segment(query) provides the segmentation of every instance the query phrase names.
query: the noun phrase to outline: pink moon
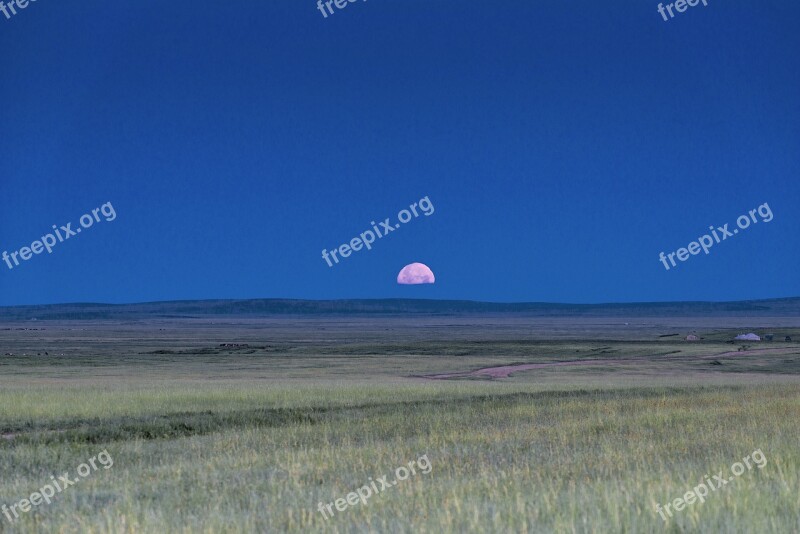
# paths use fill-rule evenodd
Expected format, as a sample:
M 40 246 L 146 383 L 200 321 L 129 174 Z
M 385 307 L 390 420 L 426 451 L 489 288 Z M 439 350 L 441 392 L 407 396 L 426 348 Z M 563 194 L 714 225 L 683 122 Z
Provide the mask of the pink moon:
M 429 267 L 421 263 L 412 263 L 405 266 L 399 273 L 397 277 L 397 283 L 405 285 L 432 284 L 435 282 L 435 276 Z

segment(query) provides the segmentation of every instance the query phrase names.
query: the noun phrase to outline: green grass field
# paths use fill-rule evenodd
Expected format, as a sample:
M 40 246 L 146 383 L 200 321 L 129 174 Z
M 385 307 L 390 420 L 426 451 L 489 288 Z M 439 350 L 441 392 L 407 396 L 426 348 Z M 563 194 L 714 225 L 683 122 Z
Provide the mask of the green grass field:
M 66 471 L 74 478 L 79 465 L 107 450 L 114 467 L 99 469 L 39 506 L 11 521 L 0 514 L 0 530 L 15 532 L 799 532 L 800 523 L 800 343 L 764 343 L 743 352 L 729 342 L 733 329 L 708 324 L 699 343 L 683 342 L 681 321 L 642 325 L 556 320 L 546 328 L 532 328 L 522 320 L 468 320 L 382 320 L 168 321 L 156 323 L 42 322 L 33 330 L 1 330 L 0 368 L 0 504 L 11 507 Z M 729 478 L 731 465 L 757 450 L 762 451 L 767 464 L 747 470 L 723 487 L 665 520 L 655 511 L 721 471 Z M 333 503 L 384 475 L 394 480 L 395 469 L 425 455 L 430 462 L 430 473 L 417 473 L 391 487 L 326 519 L 317 509 L 319 503 Z M 508 364 L 584 361 L 596 359 L 598 364 L 552 367 L 515 373 L 508 379 L 429 380 L 422 376 Z M 774 329 L 800 340 L 800 330 L 784 326 Z M 229 341 L 249 345 L 238 349 L 218 346 Z

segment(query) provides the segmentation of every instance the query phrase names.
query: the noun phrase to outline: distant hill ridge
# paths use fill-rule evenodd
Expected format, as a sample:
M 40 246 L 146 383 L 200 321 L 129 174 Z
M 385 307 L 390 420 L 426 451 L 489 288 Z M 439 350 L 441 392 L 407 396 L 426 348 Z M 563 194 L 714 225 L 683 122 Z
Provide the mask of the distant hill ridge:
M 393 299 L 315 300 L 273 299 L 174 301 L 130 304 L 109 304 L 87 303 L 0 307 L 0 321 L 48 320 L 133 319 L 179 317 L 297 315 L 408 315 L 412 314 L 435 315 L 506 314 L 526 316 L 646 316 L 657 317 L 680 316 L 800 316 L 800 297 L 727 302 L 675 302 L 598 304 L 518 303 L 498 303 L 452 300 Z

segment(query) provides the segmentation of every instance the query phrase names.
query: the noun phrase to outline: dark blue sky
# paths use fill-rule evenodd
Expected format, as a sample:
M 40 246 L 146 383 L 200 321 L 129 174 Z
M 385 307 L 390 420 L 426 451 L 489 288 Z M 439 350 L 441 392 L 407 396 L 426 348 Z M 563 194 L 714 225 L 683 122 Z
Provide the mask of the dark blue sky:
M 37 0 L 8 21 L 0 14 L 0 251 L 17 251 L 52 230 L 110 201 L 118 215 L 11 269 L 0 262 L 0 304 L 270 297 L 317 298 L 425 297 L 507 301 L 595 302 L 677 300 L 732 300 L 800 295 L 798 230 L 800 201 L 800 2 L 709 0 L 664 23 L 653 0 L 592 2 L 381 0 L 354 3 L 324 19 L 312 0 L 125 2 Z M 775 215 L 667 272 L 657 258 L 767 202 Z M 433 215 L 416 219 L 329 269 L 321 249 L 333 249 L 426 195 L 436 208 Z M 396 286 L 399 268 L 416 260 L 430 265 L 438 278 L 434 286 Z

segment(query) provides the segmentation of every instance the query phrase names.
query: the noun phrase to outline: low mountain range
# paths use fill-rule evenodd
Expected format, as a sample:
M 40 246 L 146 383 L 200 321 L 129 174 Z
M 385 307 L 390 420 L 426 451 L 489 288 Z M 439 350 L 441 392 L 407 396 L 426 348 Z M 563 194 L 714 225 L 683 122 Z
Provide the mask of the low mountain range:
M 273 299 L 175 301 L 121 304 L 83 303 L 0 307 L 0 321 L 59 320 L 126 320 L 130 319 L 227 316 L 239 316 L 252 317 L 282 315 L 312 316 L 317 315 L 351 315 L 358 316 L 381 315 L 472 315 L 507 314 L 523 316 L 554 317 L 631 317 L 638 316 L 659 317 L 724 316 L 785 317 L 800 316 L 800 297 L 727 302 L 673 302 L 582 304 L 537 303 L 499 303 L 456 300 L 391 299 L 315 300 Z

